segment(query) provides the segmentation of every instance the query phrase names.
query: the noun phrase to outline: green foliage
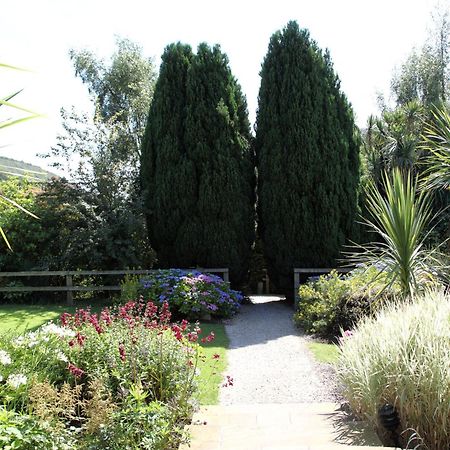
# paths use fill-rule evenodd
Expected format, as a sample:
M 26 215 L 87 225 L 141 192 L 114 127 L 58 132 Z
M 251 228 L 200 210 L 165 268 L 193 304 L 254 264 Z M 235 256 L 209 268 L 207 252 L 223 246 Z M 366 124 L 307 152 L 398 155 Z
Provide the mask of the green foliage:
M 160 302 L 167 301 L 173 313 L 181 317 L 191 319 L 198 319 L 205 316 L 220 317 L 230 317 L 238 311 L 243 297 L 241 293 L 230 288 L 219 276 L 204 274 L 194 270 L 190 271 L 172 269 L 170 270 L 159 270 L 151 275 L 141 279 L 140 293 L 144 298 Z
M 386 287 L 391 287 L 397 282 L 399 286 L 403 297 L 412 297 L 425 287 L 434 283 L 436 274 L 444 274 L 445 270 L 439 258 L 437 250 L 427 250 L 424 244 L 425 234 L 432 218 L 431 202 L 428 193 L 417 191 L 417 182 L 408 171 L 403 173 L 397 168 L 392 171 L 391 175 L 384 173 L 382 193 L 374 184 L 369 185 L 367 193 L 368 208 L 371 218 L 365 220 L 368 227 L 380 237 L 382 241 L 357 247 L 357 251 L 350 256 L 350 260 L 356 263 L 363 263 L 369 265 L 381 265 L 386 276 Z
M 146 193 L 147 220 L 151 243 L 155 247 L 161 267 L 229 267 L 232 280 L 239 281 L 246 276 L 251 245 L 254 239 L 254 175 L 250 145 L 250 130 L 245 99 L 237 82 L 231 73 L 226 55 L 222 53 L 219 46 L 211 48 L 204 44 L 199 45 L 196 56 L 192 54 L 190 47 L 178 43 L 168 46 L 163 54 L 160 75 L 155 90 L 154 100 L 150 109 L 147 130 L 142 151 L 142 186 Z
M 385 275 L 379 273 L 378 269 L 373 268 L 365 269 L 361 268 L 345 276 L 341 276 L 335 271 L 328 275 L 321 276 L 318 280 L 300 286 L 297 308 L 294 318 L 295 323 L 309 333 L 314 333 L 332 340 L 340 334 L 340 329 L 349 330 L 359 321 L 361 317 L 372 314 L 375 309 L 373 301 L 379 294 L 383 287 L 382 281 Z M 385 299 L 393 297 L 394 291 L 384 293 Z
M 267 54 L 262 66 L 257 118 L 256 145 L 258 172 L 259 230 L 264 246 L 270 278 L 279 288 L 290 289 L 293 267 L 329 267 L 334 265 L 346 240 L 355 237 L 355 219 L 357 212 L 357 193 L 359 181 L 359 136 L 355 126 L 351 107 L 341 90 L 339 80 L 334 71 L 329 53 L 323 53 L 309 35 L 308 30 L 300 30 L 296 22 L 290 22 L 283 30 L 275 33 L 271 38 Z
M 171 441 L 174 434 L 182 431 L 177 429 L 178 424 L 174 423 L 174 418 L 168 406 L 157 402 L 150 402 L 149 404 L 131 397 L 126 403 L 123 408 L 113 413 L 111 419 L 107 426 L 101 428 L 98 435 L 94 437 L 86 448 L 91 450 L 98 449 L 119 450 L 136 448 L 154 450 L 166 450 L 175 449 Z
M 419 171 L 418 163 L 423 159 L 423 150 L 421 146 L 421 137 L 427 112 L 426 108 L 418 101 L 411 101 L 393 110 L 385 109 L 380 118 L 369 117 L 363 141 L 363 166 L 365 170 L 365 185 L 375 182 L 378 186 L 382 185 L 383 173 L 396 168 L 407 169 L 415 172 Z
M 401 424 L 398 430 L 401 434 L 403 443 L 402 448 L 426 448 L 432 450 L 442 450 L 450 447 L 449 423 L 450 411 L 450 363 L 449 338 L 450 297 L 441 293 L 432 292 L 416 299 L 412 302 L 391 304 L 379 312 L 375 318 L 365 318 L 357 326 L 352 336 L 342 338 L 340 350 L 339 373 L 343 388 L 343 393 L 355 414 L 368 421 L 374 428 L 378 428 L 377 415 L 378 408 L 385 403 L 393 404 L 398 411 Z M 412 446 L 405 447 L 410 437 Z M 414 431 L 418 437 L 413 438 Z
M 180 324 L 170 323 L 171 316 L 166 302 L 160 309 L 150 302 L 129 302 L 112 310 L 105 308 L 97 315 L 81 308 L 73 314 L 65 313 L 61 316 L 62 327 L 51 322 L 31 332 L 21 335 L 11 333 L 2 337 L 0 348 L 0 401 L 4 406 L 5 417 L 18 423 L 16 432 L 8 428 L 17 440 L 23 435 L 32 442 L 31 438 L 42 439 L 52 437 L 55 447 L 43 445 L 38 448 L 66 449 L 125 448 L 176 449 L 184 435 L 183 426 L 192 412 L 193 397 L 197 389 L 196 378 L 197 368 L 201 355 L 201 347 L 196 343 L 201 332 L 198 326 L 191 326 L 185 320 Z M 209 342 L 214 339 L 211 334 L 204 339 Z M 18 415 L 24 413 L 29 414 L 21 420 Z M 56 445 L 64 441 L 65 445 Z M 17 446 L 12 448 L 30 448 Z
M 84 210 L 95 217 L 96 224 L 91 223 L 94 236 L 87 232 L 87 241 L 95 253 L 89 268 L 96 264 L 104 270 L 120 264 L 120 268 L 144 265 L 150 267 L 147 256 L 150 252 L 141 201 L 138 191 L 138 180 L 140 149 L 147 113 L 152 96 L 155 78 L 155 70 L 152 61 L 144 57 L 140 47 L 125 39 L 118 39 L 117 49 L 107 64 L 86 50 L 70 51 L 75 71 L 89 90 L 95 110 L 94 116 L 73 110 L 61 110 L 64 131 L 58 138 L 57 145 L 44 157 L 52 157 L 53 165 L 60 168 L 70 179 L 71 184 L 77 192 L 77 200 L 83 197 Z M 144 247 L 144 258 L 138 257 L 139 247 Z M 75 210 L 83 205 L 77 204 Z M 73 164 L 74 158 L 79 164 Z M 98 248 L 96 240 L 101 242 Z
M 126 275 L 123 279 L 120 284 L 121 290 L 120 297 L 122 302 L 126 302 L 135 300 L 139 298 L 141 291 L 141 284 L 137 275 Z
M 450 114 L 448 108 L 436 109 L 433 112 L 433 120 L 426 124 L 423 139 L 423 148 L 429 152 L 427 163 L 428 163 L 426 187 L 433 188 L 437 188 L 450 189 Z
M 39 422 L 33 417 L 29 415 L 16 413 L 8 410 L 0 405 L 0 445 L 3 450 L 33 450 L 38 449 L 47 450 L 62 450 L 64 447 L 58 444 L 59 437 L 55 436 L 49 428 Z
M 28 270 L 37 268 L 55 270 L 83 268 L 88 269 L 122 269 L 128 267 L 151 266 L 154 260 L 154 255 L 148 244 L 142 218 L 128 212 L 133 208 L 131 199 L 121 201 L 113 210 L 108 209 L 101 198 L 74 183 L 69 183 L 63 179 L 55 179 L 39 187 L 25 180 L 10 179 L 0 182 L 0 189 L 32 211 L 38 216 L 38 221 L 11 207 L 5 209 L 0 222 L 8 233 L 15 252 L 3 251 L 0 255 L 0 267 L 4 270 Z
M 435 28 L 428 38 L 422 49 L 413 51 L 394 76 L 391 82 L 392 91 L 396 99 L 397 105 L 403 105 L 413 100 L 418 100 L 428 106 L 440 104 L 449 99 L 450 91 L 450 26 L 448 10 L 443 10 L 435 17 Z

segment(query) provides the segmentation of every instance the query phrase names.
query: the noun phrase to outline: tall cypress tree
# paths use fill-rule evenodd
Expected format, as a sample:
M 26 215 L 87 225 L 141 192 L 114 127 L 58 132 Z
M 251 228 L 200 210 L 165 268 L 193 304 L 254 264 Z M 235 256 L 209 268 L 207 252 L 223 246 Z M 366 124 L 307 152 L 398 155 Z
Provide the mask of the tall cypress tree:
M 151 242 L 157 253 L 161 266 L 176 266 L 180 267 L 201 266 L 207 267 L 218 266 L 229 267 L 233 281 L 241 281 L 247 269 L 250 248 L 254 238 L 254 174 L 250 143 L 251 138 L 245 99 L 236 80 L 232 75 L 226 55 L 222 53 L 219 46 L 211 48 L 201 43 L 196 56 L 190 58 L 183 88 L 162 90 L 158 88 L 163 82 L 163 69 L 155 89 L 154 102 L 150 110 L 147 138 L 147 151 L 143 152 L 143 184 L 147 186 L 148 207 L 151 211 L 148 222 Z M 182 93 L 185 99 L 183 114 L 177 117 L 177 126 L 167 126 L 173 115 L 172 97 L 177 97 Z M 161 103 L 167 107 L 166 115 L 161 113 L 156 103 L 161 94 Z M 153 128 L 161 129 L 160 134 L 152 134 Z M 176 135 L 176 152 L 172 147 Z M 162 208 L 171 211 L 160 214 Z M 176 200 L 183 196 L 181 204 Z M 145 164 L 151 169 L 144 171 Z
M 195 168 L 189 157 L 185 143 L 185 128 L 187 107 L 186 102 L 186 89 L 187 75 L 193 56 L 190 46 L 178 43 L 167 46 L 162 56 L 159 77 L 156 84 L 152 103 L 150 107 L 146 130 L 141 151 L 141 183 L 143 190 L 149 236 L 151 242 L 157 253 L 158 262 L 161 267 L 178 266 L 174 259 L 178 253 L 177 248 L 177 238 L 180 227 L 189 215 L 196 202 L 196 175 Z
M 292 286 L 292 271 L 294 267 L 328 267 L 334 265 L 346 240 L 352 236 L 357 209 L 357 192 L 359 180 L 359 139 L 354 123 L 352 110 L 345 96 L 340 90 L 339 80 L 335 73 L 328 53 L 323 53 L 311 38 L 307 30 L 301 30 L 296 22 L 289 22 L 283 30 L 277 32 L 271 37 L 267 54 L 262 66 L 257 118 L 256 147 L 258 171 L 258 202 L 259 229 L 263 242 L 271 278 L 279 288 L 289 291 Z

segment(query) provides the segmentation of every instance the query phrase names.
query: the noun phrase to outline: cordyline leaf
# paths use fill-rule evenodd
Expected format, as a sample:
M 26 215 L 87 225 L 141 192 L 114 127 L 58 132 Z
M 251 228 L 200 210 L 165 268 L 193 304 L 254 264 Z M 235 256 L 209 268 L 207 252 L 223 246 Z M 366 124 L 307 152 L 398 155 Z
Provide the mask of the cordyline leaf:
M 4 241 L 10 250 L 12 251 L 12 248 L 8 240 L 6 235 L 3 230 L 1 226 L 0 229 L 0 234 L 2 237 Z
M 31 72 L 31 70 L 10 65 L 2 63 L 0 63 L 0 68 L 4 68 L 9 69 L 20 71 Z
M 432 279 L 440 269 L 441 264 L 438 257 L 437 249 L 429 250 L 425 248 L 424 241 L 430 232 L 425 232 L 433 218 L 431 207 L 431 198 L 428 192 L 417 192 L 417 181 L 409 171 L 403 172 L 397 168 L 390 175 L 385 173 L 382 179 L 384 196 L 372 182 L 367 191 L 368 210 L 372 218 L 363 220 L 370 228 L 382 238 L 383 242 L 378 242 L 356 246 L 356 251 L 349 253 L 350 262 L 368 265 L 381 265 L 387 281 L 385 288 L 393 286 L 397 282 L 400 286 L 404 297 L 412 297 L 420 288 L 422 281 Z
M 3 122 L 0 122 L 0 129 L 1 129 L 21 123 L 41 116 L 37 115 L 31 115 L 33 116 L 28 116 L 23 118 L 17 119 L 8 120 Z
M 1 194 L 0 195 L 0 199 L 7 203 L 8 203 L 19 209 L 29 215 L 36 219 L 38 219 L 40 218 L 13 200 L 8 198 Z

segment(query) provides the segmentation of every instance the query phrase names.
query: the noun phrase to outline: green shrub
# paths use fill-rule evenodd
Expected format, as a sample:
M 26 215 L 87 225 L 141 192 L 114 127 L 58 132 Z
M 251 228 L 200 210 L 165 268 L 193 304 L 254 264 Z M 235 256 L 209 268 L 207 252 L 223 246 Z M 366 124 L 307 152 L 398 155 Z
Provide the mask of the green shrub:
M 25 414 L 21 414 L 8 410 L 4 407 L 0 405 L 0 447 L 5 450 L 56 450 L 70 448 L 70 438 L 62 432 L 58 435 L 52 431 L 48 424 L 40 423 L 35 417 Z
M 62 327 L 50 322 L 31 333 L 3 336 L 0 342 L 0 404 L 4 404 L 6 420 L 15 420 L 18 424 L 0 428 L 0 442 L 9 443 L 14 435 L 37 434 L 42 443 L 48 434 L 53 442 L 63 442 L 65 446 L 46 447 L 43 443 L 29 447 L 17 446 L 11 448 L 104 449 L 146 448 L 155 450 L 176 448 L 184 438 L 183 425 L 191 415 L 197 390 L 197 368 L 202 349 L 197 342 L 200 331 L 197 326 L 190 326 L 188 322 L 172 323 L 167 301 L 159 309 L 152 302 L 127 302 L 112 310 L 105 308 L 97 315 L 81 308 L 74 314 L 64 313 L 61 317 Z M 210 342 L 213 338 L 212 334 L 201 340 Z
M 121 302 L 126 303 L 126 302 L 135 300 L 139 298 L 141 291 L 141 285 L 138 276 L 134 275 L 126 275 L 120 284 L 121 290 L 120 296 Z
M 229 317 L 233 315 L 239 310 L 243 297 L 241 293 L 230 288 L 228 284 L 216 275 L 202 273 L 196 270 L 187 271 L 179 269 L 157 270 L 151 275 L 142 279 L 140 293 L 147 299 L 160 303 L 167 301 L 172 312 L 180 317 L 191 319 L 200 319 L 206 316 L 217 317 Z
M 360 268 L 346 276 L 340 275 L 335 271 L 321 277 L 316 281 L 310 282 L 300 286 L 297 310 L 294 316 L 295 323 L 307 332 L 316 334 L 328 338 L 333 338 L 340 334 L 340 329 L 351 329 L 361 317 L 371 314 L 377 306 L 373 301 L 379 294 L 382 288 L 383 275 L 375 268 L 366 269 Z M 384 291 L 383 298 L 391 298 L 394 294 L 394 290 Z M 372 280 L 378 275 L 376 283 Z
M 385 402 L 394 405 L 399 414 L 404 445 L 410 440 L 411 447 L 424 448 L 431 450 L 450 449 L 450 296 L 437 292 L 431 292 L 410 303 L 391 303 L 377 313 L 376 317 L 363 319 L 357 326 L 352 333 L 341 339 L 339 372 L 344 394 L 355 414 L 367 420 L 377 429 L 377 411 Z

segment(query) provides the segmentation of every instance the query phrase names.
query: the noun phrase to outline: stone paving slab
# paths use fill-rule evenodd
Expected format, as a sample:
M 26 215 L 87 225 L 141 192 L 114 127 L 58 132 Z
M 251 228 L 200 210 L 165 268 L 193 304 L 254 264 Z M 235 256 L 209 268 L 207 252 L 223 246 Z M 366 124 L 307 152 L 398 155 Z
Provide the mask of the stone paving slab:
M 190 446 L 182 446 L 179 450 L 327 450 L 351 449 L 356 450 L 378 450 L 383 448 L 375 434 L 368 431 L 364 425 L 358 422 L 350 421 L 346 415 L 339 410 L 339 406 L 333 403 L 293 403 L 289 404 L 224 405 L 203 406 L 194 416 L 190 428 L 192 439 Z

